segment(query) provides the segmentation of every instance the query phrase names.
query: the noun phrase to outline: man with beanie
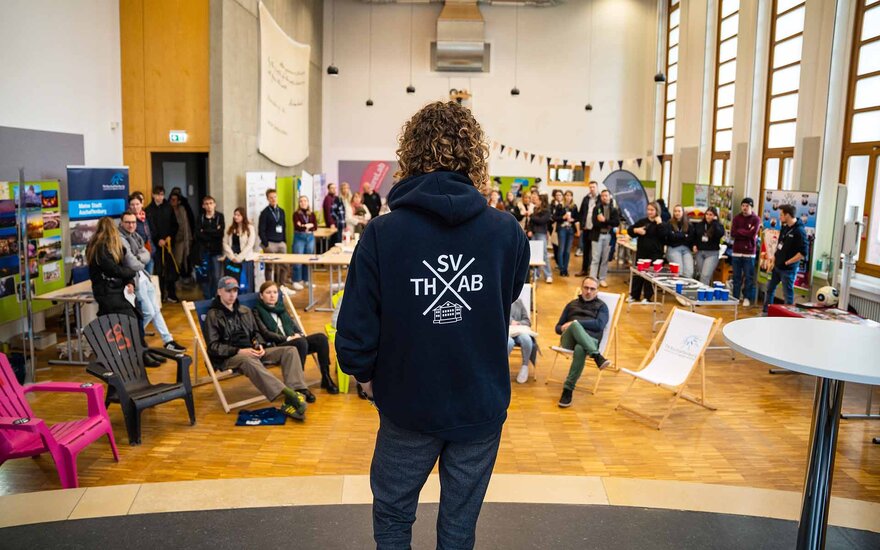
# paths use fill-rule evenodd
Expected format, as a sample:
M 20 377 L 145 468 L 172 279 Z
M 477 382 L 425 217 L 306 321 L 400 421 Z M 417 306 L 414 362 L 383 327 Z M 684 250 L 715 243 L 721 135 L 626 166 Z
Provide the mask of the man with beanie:
M 374 538 L 378 549 L 410 548 L 419 492 L 439 458 L 441 493 L 437 525 L 437 548 L 474 548 L 476 524 L 496 458 L 511 392 L 507 345 L 511 305 L 518 297 L 527 277 L 530 257 L 528 239 L 513 216 L 488 206 L 484 194 L 488 192 L 487 149 L 482 129 L 468 109 L 454 102 L 425 105 L 404 127 L 398 148 L 399 180 L 387 196 L 391 212 L 368 223 L 351 260 L 335 343 L 341 370 L 356 377 L 379 411 L 380 424 L 371 469 Z
M 738 300 L 742 288 L 743 306 L 748 308 L 756 299 L 755 272 L 756 244 L 757 235 L 761 224 L 760 218 L 753 211 L 754 202 L 751 198 L 747 197 L 741 201 L 741 212 L 733 218 L 731 229 L 731 236 L 733 240 L 732 256 L 733 284 L 732 294 L 734 298 Z

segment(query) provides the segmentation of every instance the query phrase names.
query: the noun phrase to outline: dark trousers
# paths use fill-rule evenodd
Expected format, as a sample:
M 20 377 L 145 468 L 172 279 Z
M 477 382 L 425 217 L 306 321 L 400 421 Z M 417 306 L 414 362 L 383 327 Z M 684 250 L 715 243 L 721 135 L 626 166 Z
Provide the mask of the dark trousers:
M 437 527 L 437 549 L 470 549 L 474 547 L 476 525 L 495 461 L 500 441 L 501 430 L 487 438 L 472 442 L 452 442 L 403 429 L 393 424 L 382 415 L 371 468 L 371 485 L 373 496 L 373 519 L 374 537 L 378 549 L 410 549 L 419 493 L 438 458 L 441 489 Z
M 637 275 L 632 275 L 631 295 L 634 301 L 640 301 L 643 293 L 646 300 L 651 301 L 654 293 L 652 284 L 647 281 L 643 278 Z
M 794 304 L 794 288 L 797 272 L 796 266 L 788 269 L 781 269 L 774 267 L 769 281 L 765 290 L 765 298 L 762 312 L 767 313 L 769 305 L 775 302 L 775 292 L 778 285 L 782 285 L 784 300 L 785 304 Z
M 325 373 L 329 372 L 330 359 L 329 356 L 329 342 L 327 336 L 322 333 L 313 333 L 304 338 L 300 338 L 290 341 L 290 345 L 296 348 L 299 354 L 303 368 L 304 368 L 307 355 L 311 353 L 317 353 L 320 372 Z
M 581 240 L 583 252 L 582 263 L 582 267 L 581 271 L 588 274 L 590 269 L 591 261 L 592 240 L 590 239 L 590 230 L 582 230 L 581 235 Z

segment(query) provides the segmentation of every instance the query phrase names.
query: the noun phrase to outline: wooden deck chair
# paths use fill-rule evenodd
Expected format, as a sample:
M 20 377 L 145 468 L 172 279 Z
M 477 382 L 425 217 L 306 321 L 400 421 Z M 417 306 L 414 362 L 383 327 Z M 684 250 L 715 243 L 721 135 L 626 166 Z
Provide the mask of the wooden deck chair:
M 612 367 L 599 371 L 592 389 L 588 390 L 592 395 L 597 392 L 603 373 L 607 371 L 619 371 L 618 354 L 619 349 L 618 330 L 618 322 L 624 308 L 626 293 L 619 293 L 599 292 L 596 297 L 606 303 L 609 311 L 609 320 L 603 332 L 602 338 L 599 344 L 599 352 L 606 357 L 611 353 Z M 545 383 L 564 381 L 551 378 L 553 371 L 560 356 L 570 360 L 574 351 L 557 345 L 549 348 L 556 353 Z
M 237 370 L 218 370 L 213 367 L 208 352 L 203 330 L 206 316 L 213 300 L 203 300 L 195 302 L 185 301 L 182 304 L 193 334 L 193 339 L 196 345 L 194 365 L 197 371 L 198 360 L 201 356 L 208 373 L 207 376 L 194 376 L 194 386 L 202 385 L 209 382 L 213 384 L 224 411 L 228 413 L 233 409 L 243 407 L 266 400 L 262 394 L 230 403 L 227 398 L 220 382 L 226 379 L 241 375 Z M 239 296 L 239 303 L 252 308 L 257 298 L 256 292 Z
M 532 286 L 527 283 L 522 287 L 522 289 L 518 299 L 522 301 L 525 308 L 529 313 L 532 329 L 535 333 L 537 327 L 532 308 Z M 537 356 L 540 352 L 536 337 L 532 337 L 533 344 L 531 356 L 529 360 L 532 370 L 532 378 L 535 382 L 537 379 Z M 514 348 L 522 352 L 520 347 L 517 343 Z
M 632 381 L 623 393 L 620 401 L 614 410 L 624 409 L 642 418 L 656 423 L 659 431 L 680 397 L 711 410 L 717 410 L 706 402 L 705 365 L 705 352 L 721 323 L 721 319 L 703 315 L 677 308 L 673 308 L 654 340 L 637 371 L 622 369 L 620 371 L 633 377 Z M 670 391 L 674 394 L 664 415 L 659 421 L 622 404 L 623 399 L 638 379 Z M 684 390 L 698 365 L 700 370 L 701 395 L 697 397 L 684 393 Z

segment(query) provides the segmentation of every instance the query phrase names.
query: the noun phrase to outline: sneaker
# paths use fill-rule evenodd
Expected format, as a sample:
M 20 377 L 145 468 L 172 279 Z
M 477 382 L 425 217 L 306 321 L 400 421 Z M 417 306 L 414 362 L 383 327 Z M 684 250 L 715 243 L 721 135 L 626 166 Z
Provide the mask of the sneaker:
M 547 278 L 546 276 L 545 282 L 548 284 L 552 284 L 553 280 L 552 276 L 548 276 Z
M 527 382 L 529 373 L 529 365 L 523 365 L 520 370 L 516 378 L 516 383 L 523 384 Z
M 635 298 L 634 298 L 631 296 L 627 296 L 626 301 L 626 303 L 632 303 L 636 302 Z
M 561 396 L 558 402 L 558 406 L 561 408 L 566 408 L 571 406 L 572 400 L 572 394 L 573 394 L 572 390 L 567 389 L 563 389 Z
M 592 356 L 597 365 L 598 369 L 602 370 L 611 366 L 612 362 L 604 357 L 599 353 L 597 353 Z
M 307 403 L 313 403 L 316 401 L 316 397 L 310 390 L 306 388 L 307 389 L 297 389 L 296 391 L 304 397 Z
M 609 287 L 608 286 L 607 282 L 605 280 L 601 280 L 599 283 L 600 287 L 605 288 Z
M 168 297 L 164 300 L 169 303 L 173 303 L 175 304 L 180 302 L 176 296 L 174 297 Z
M 578 249 L 575 254 L 576 257 L 580 257 L 583 256 L 583 251 L 580 249 Z
M 186 351 L 185 347 L 177 343 L 173 339 L 163 345 L 164 348 L 170 351 L 177 353 L 181 353 Z
M 306 409 L 307 411 L 307 406 L 305 398 L 301 395 L 297 393 L 295 397 L 286 396 L 283 404 L 280 408 L 281 412 L 290 417 L 299 420 L 304 420 Z
M 302 290 L 305 288 L 303 284 L 300 282 L 294 282 L 292 286 L 294 290 L 298 290 L 296 291 Z
M 147 368 L 156 368 L 161 366 L 162 362 L 153 357 L 151 354 L 145 353 L 143 356 L 144 366 Z
M 742 306 L 747 308 L 750 307 L 751 303 L 750 302 L 747 298 L 743 300 Z

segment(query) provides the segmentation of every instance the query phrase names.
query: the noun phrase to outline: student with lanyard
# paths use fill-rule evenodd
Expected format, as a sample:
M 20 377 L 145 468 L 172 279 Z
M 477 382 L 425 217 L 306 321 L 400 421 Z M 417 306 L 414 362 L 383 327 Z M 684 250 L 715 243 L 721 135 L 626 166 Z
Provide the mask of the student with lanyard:
M 286 223 L 284 210 L 278 206 L 277 193 L 275 189 L 270 189 L 265 192 L 269 204 L 260 214 L 258 222 L 258 234 L 263 252 L 284 254 L 288 253 L 286 242 Z M 266 277 L 275 281 L 280 285 L 289 282 L 289 267 L 285 264 L 267 265 Z
M 316 216 L 310 208 L 309 200 L 307 196 L 303 195 L 299 197 L 299 207 L 294 216 L 294 231 L 293 254 L 315 254 L 316 249 L 314 232 L 317 226 L 317 221 Z M 302 290 L 304 286 L 310 279 L 309 267 L 297 264 L 293 268 L 293 288 L 296 290 Z

